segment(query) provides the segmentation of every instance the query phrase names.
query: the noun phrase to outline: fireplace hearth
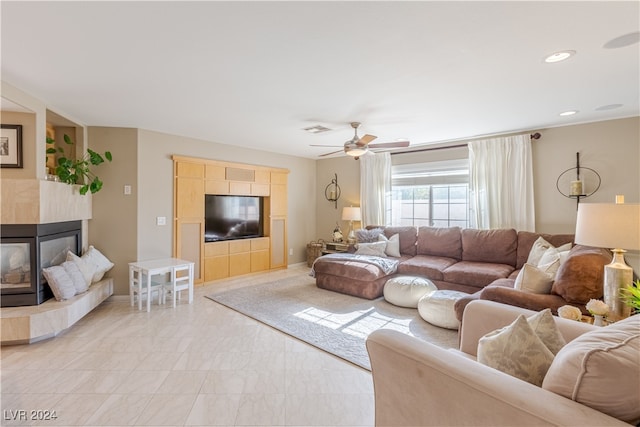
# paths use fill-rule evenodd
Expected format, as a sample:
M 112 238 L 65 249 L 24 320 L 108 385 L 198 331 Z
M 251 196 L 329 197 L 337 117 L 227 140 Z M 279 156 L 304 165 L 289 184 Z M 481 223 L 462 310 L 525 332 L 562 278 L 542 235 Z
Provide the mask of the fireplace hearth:
M 60 264 L 66 260 L 67 251 L 71 251 L 76 254 L 80 254 L 82 241 L 82 230 L 81 221 L 68 221 L 43 224 L 1 224 L 0 232 L 0 306 L 5 307 L 38 305 L 52 297 L 52 293 L 42 273 L 42 269 Z

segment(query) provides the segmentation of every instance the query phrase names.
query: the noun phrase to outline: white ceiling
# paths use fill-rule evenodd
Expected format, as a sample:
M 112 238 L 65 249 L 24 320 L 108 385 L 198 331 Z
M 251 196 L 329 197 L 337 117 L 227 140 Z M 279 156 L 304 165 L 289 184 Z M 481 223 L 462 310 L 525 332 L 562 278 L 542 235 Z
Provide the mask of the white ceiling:
M 87 125 L 141 128 L 228 144 L 311 158 L 333 150 L 308 144 L 340 145 L 353 135 L 348 122 L 362 121 L 361 133 L 377 134 L 379 143 L 407 137 L 414 146 L 490 134 L 529 131 L 556 126 L 640 115 L 640 44 L 611 49 L 603 46 L 614 38 L 640 31 L 640 2 L 336 2 L 1 2 L 2 79 Z M 568 48 L 578 53 L 564 63 L 544 64 L 544 56 Z M 334 130 L 314 136 L 301 129 L 320 123 Z M 559 117 L 560 111 L 579 110 L 575 116 Z M 609 110 L 611 104 L 623 105 Z

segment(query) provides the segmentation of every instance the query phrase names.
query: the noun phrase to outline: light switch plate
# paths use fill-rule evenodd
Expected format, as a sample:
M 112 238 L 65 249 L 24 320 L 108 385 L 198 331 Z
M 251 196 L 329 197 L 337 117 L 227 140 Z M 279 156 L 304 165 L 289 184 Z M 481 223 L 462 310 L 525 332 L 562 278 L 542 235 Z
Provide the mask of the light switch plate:
M 156 224 L 160 226 L 162 225 L 166 225 L 166 217 L 159 216 L 156 220 Z
M 124 185 L 124 195 L 131 195 L 131 185 Z

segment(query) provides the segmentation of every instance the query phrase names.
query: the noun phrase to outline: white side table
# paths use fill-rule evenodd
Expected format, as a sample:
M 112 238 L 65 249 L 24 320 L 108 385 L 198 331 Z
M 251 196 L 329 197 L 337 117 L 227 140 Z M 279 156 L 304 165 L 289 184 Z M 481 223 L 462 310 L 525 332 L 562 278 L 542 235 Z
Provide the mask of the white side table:
M 134 281 L 134 277 L 136 272 L 140 278 L 146 276 L 146 283 L 143 285 L 138 279 L 138 309 L 142 310 L 141 293 L 144 288 L 147 293 L 147 311 L 150 312 L 152 286 L 151 285 L 151 277 L 155 275 L 167 274 L 170 273 L 173 281 L 177 277 L 173 270 L 188 268 L 188 283 L 189 305 L 193 302 L 194 262 L 173 258 L 158 259 L 145 261 L 140 261 L 129 263 L 129 286 L 131 299 L 132 298 L 135 286 Z

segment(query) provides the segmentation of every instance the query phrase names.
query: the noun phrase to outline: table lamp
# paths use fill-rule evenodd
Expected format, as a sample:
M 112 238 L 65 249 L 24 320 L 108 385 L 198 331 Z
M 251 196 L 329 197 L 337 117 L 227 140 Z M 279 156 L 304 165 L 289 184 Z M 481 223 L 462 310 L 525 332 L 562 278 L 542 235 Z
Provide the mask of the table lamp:
M 342 221 L 349 221 L 350 226 L 349 227 L 349 231 L 347 241 L 350 245 L 356 243 L 355 232 L 353 228 L 353 221 L 361 221 L 361 212 L 360 207 L 344 207 L 342 213 Z
M 590 246 L 612 248 L 613 256 L 612 262 L 604 267 L 604 302 L 610 307 L 609 318 L 614 321 L 630 316 L 630 307 L 626 305 L 621 295 L 621 290 L 632 284 L 633 270 L 625 262 L 623 254 L 628 250 L 640 250 L 640 204 L 624 204 L 623 196 L 616 196 L 616 204 L 596 203 L 580 203 L 578 208 L 575 238 L 575 243 Z

